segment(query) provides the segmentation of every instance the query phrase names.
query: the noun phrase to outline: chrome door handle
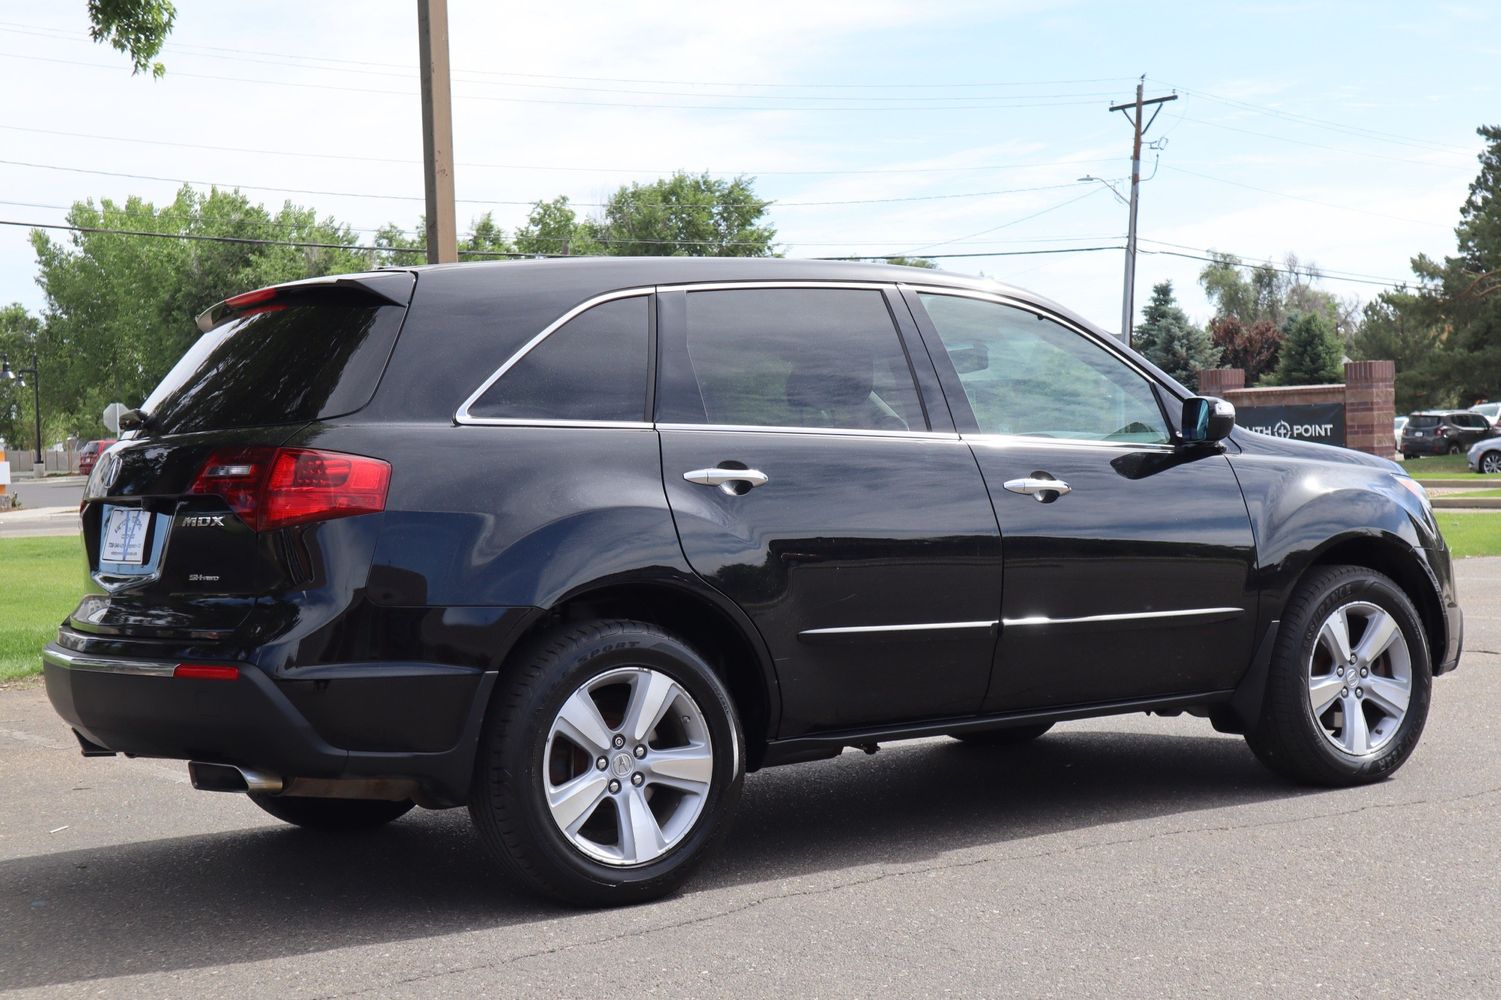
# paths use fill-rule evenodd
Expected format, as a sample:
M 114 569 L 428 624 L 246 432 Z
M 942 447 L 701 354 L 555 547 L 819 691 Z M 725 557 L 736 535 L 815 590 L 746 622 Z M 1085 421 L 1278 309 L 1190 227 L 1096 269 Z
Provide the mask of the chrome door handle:
M 1043 478 L 1034 476 L 1010 480 L 1003 484 L 1005 489 L 1014 493 L 1033 496 L 1040 502 L 1051 502 L 1071 492 L 1071 487 L 1065 481 L 1049 478 Z
M 725 492 L 732 495 L 741 495 L 753 488 L 767 484 L 770 478 L 759 470 L 715 467 L 689 471 L 682 474 L 685 480 L 696 484 L 719 487 Z

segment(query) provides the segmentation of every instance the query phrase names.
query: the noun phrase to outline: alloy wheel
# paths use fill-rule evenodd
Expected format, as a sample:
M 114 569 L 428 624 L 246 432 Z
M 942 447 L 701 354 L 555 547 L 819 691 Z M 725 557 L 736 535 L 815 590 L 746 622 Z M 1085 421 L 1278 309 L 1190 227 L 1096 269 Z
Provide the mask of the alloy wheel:
M 1412 689 L 1412 663 L 1408 644 L 1394 615 L 1373 603 L 1358 600 L 1335 609 L 1322 625 L 1308 664 L 1308 696 L 1313 715 L 1326 740 L 1342 752 L 1355 757 L 1377 753 L 1393 739 L 1406 716 Z
M 683 687 L 665 673 L 643 667 L 628 667 L 607 671 L 585 682 L 563 703 L 551 725 L 544 750 L 543 793 L 554 822 L 572 846 L 594 861 L 617 866 L 641 865 L 655 860 L 682 842 L 697 822 L 710 792 L 714 770 L 714 751 L 705 714 Z
M 1481 470 L 1486 473 L 1501 473 L 1501 453 L 1493 450 L 1485 453 L 1481 460 Z

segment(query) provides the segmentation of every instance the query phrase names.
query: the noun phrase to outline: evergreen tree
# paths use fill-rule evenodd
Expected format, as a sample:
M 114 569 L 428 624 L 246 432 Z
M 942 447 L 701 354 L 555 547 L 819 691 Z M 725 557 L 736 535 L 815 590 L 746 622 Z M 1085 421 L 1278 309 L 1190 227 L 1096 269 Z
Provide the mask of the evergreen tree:
M 1154 286 L 1151 300 L 1143 311 L 1143 323 L 1133 333 L 1133 346 L 1153 363 L 1186 386 L 1196 386 L 1198 371 L 1218 366 L 1222 353 L 1207 331 L 1194 325 L 1175 301 L 1171 281 L 1165 281 Z
M 1279 385 L 1310 385 L 1336 383 L 1342 380 L 1342 351 L 1340 342 L 1327 318 L 1319 313 L 1309 313 L 1289 317 L 1283 328 L 1284 339 L 1280 351 L 1276 380 Z

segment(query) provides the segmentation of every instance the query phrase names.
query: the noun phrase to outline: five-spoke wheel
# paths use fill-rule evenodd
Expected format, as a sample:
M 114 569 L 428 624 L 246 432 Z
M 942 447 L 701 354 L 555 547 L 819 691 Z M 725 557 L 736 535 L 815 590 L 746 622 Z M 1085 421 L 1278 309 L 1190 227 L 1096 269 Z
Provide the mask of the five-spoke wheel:
M 1253 751 L 1270 767 L 1297 780 L 1328 785 L 1348 785 L 1378 780 L 1398 768 L 1414 750 L 1427 716 L 1431 684 L 1430 654 L 1423 623 L 1409 598 L 1389 577 L 1361 566 L 1326 566 L 1312 570 L 1287 602 L 1268 668 L 1261 717 L 1245 736 Z
M 722 835 L 743 779 L 744 757 L 738 718 L 723 678 L 687 644 L 654 625 L 630 621 L 603 621 L 557 629 L 539 637 L 507 663 L 487 717 L 469 807 L 486 845 L 506 870 L 527 886 L 545 894 L 593 906 L 637 902 L 664 895 L 679 886 Z

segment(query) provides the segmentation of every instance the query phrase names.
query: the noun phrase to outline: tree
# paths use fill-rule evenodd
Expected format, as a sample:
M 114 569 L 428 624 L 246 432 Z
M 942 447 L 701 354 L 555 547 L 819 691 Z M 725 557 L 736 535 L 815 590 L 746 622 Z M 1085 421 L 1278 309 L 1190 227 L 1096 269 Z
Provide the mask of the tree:
M 109 401 L 138 405 L 199 334 L 193 319 L 204 308 L 235 293 L 297 278 L 366 269 L 373 264 L 373 251 L 332 248 L 355 243 L 353 232 L 346 226 L 289 203 L 273 212 L 235 191 L 196 192 L 186 185 L 172 202 L 159 208 L 136 197 L 120 205 L 108 200 L 74 203 L 67 222 L 86 230 L 127 230 L 131 233 L 81 231 L 55 240 L 40 230 L 31 234 L 47 304 L 38 341 L 44 373 L 42 388 L 50 432 L 76 431 L 91 437 L 103 431 L 98 416 Z M 135 235 L 140 232 L 165 234 L 168 238 Z M 291 242 L 326 246 L 292 246 Z
M 1382 293 L 1364 306 L 1357 331 L 1350 341 L 1351 356 L 1358 360 L 1392 360 L 1398 374 L 1395 390 L 1396 409 L 1400 413 L 1440 404 L 1444 386 L 1434 363 L 1442 348 L 1441 329 L 1433 324 L 1420 296 L 1403 287 Z
M 515 232 L 515 246 L 518 252 L 539 256 L 566 255 L 597 255 L 605 252 L 605 247 L 599 242 L 593 226 L 578 219 L 566 196 L 560 196 L 549 202 L 538 201 L 534 205 L 526 224 Z
M 1276 368 L 1282 340 L 1281 330 L 1268 319 L 1260 319 L 1247 324 L 1235 315 L 1221 315 L 1214 316 L 1209 325 L 1212 342 L 1223 351 L 1222 365 L 1245 370 L 1247 386 L 1255 385 L 1262 377 Z
M 0 450 L 12 449 L 23 451 L 31 447 L 33 428 L 33 413 L 30 390 L 22 388 L 18 381 L 0 379 L 0 446 Z M 14 368 L 29 368 L 41 323 L 18 303 L 0 308 L 0 355 L 8 358 Z
M 716 180 L 706 173 L 695 176 L 679 171 L 671 177 L 646 184 L 623 185 L 606 202 L 600 220 L 590 223 L 594 236 L 614 256 L 722 256 L 759 257 L 773 255 L 774 226 L 760 223 L 771 203 L 755 196 L 750 178 L 739 176 L 730 181 Z
M 165 65 L 154 61 L 173 26 L 176 10 L 170 0 L 88 0 L 87 11 L 91 23 L 90 36 L 96 42 L 107 42 L 118 51 L 129 54 L 133 64 L 133 75 L 149 71 L 155 79 L 165 75 Z
M 1290 317 L 1284 327 L 1284 335 L 1276 375 L 1278 385 L 1311 385 L 1337 383 L 1342 380 L 1342 353 L 1341 344 L 1327 318 L 1317 313 L 1310 313 Z
M 920 257 L 894 256 L 877 259 L 882 262 L 893 265 L 927 269 L 935 269 L 939 266 L 934 260 Z
M 1197 385 L 1197 372 L 1218 366 L 1222 352 L 1207 331 L 1192 324 L 1175 299 L 1170 280 L 1154 285 L 1151 299 L 1143 312 L 1143 321 L 1133 334 L 1134 346 L 1153 363 L 1186 386 Z

